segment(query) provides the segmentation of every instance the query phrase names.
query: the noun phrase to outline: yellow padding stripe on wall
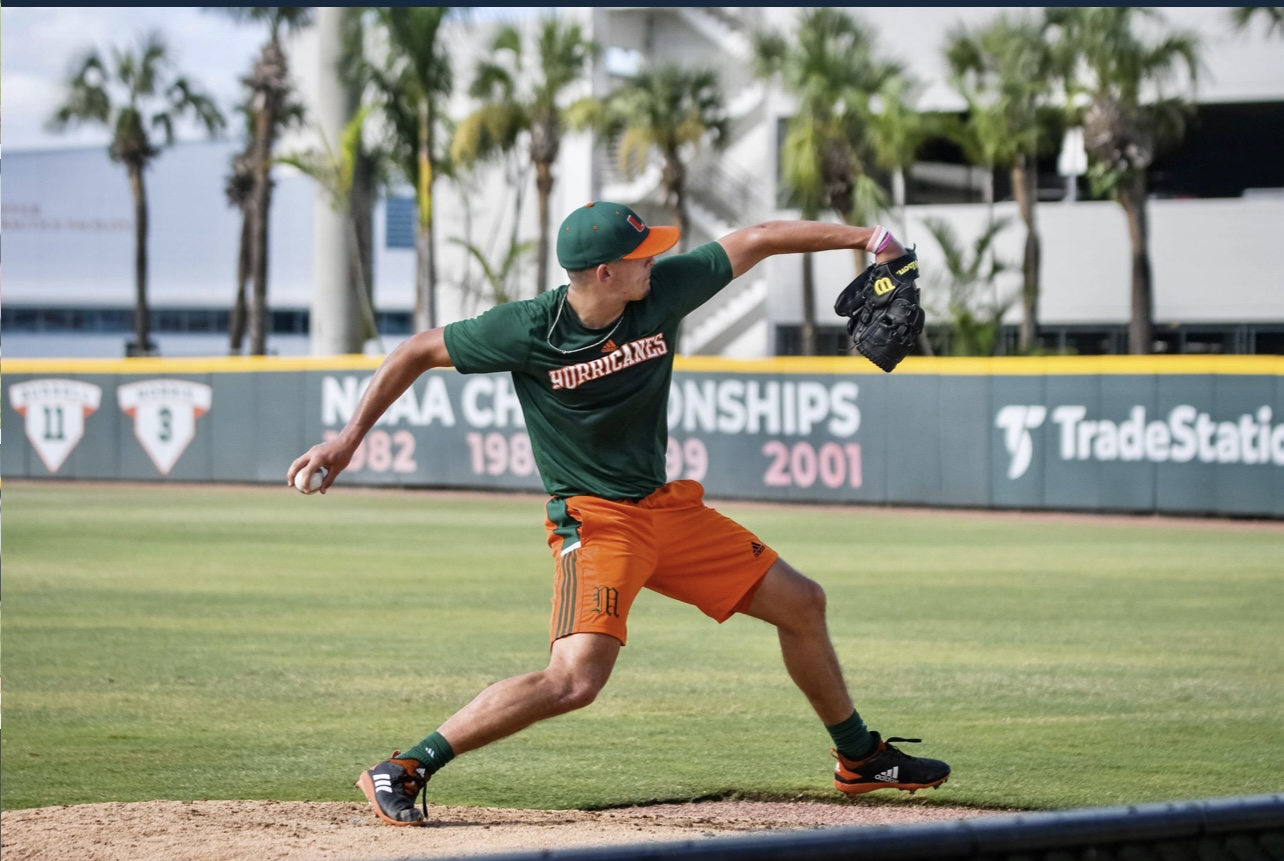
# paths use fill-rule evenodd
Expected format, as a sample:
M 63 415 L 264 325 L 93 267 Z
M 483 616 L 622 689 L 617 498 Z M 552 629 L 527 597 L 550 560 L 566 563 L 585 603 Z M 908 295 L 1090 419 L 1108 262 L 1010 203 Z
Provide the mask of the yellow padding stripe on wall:
M 902 362 L 891 375 L 1094 375 L 1181 374 L 1284 375 L 1284 356 L 1240 355 L 1201 356 L 1191 355 L 1165 356 L 1102 356 L 997 357 L 911 357 Z M 750 360 L 679 356 L 675 368 L 695 372 L 789 373 L 885 375 L 862 357 L 785 357 Z
M 382 362 L 383 356 L 346 355 L 326 357 L 227 357 L 80 359 L 7 359 L 0 362 L 0 372 L 30 374 L 178 374 L 373 370 Z
M 1084 375 L 1203 374 L 1284 376 L 1284 356 L 1241 355 L 1195 356 L 1109 356 L 908 358 L 893 372 L 893 376 L 914 375 Z M 383 360 L 382 356 L 353 355 L 326 357 L 246 357 L 87 359 L 7 359 L 0 362 L 1 373 L 34 374 L 180 374 L 314 371 L 374 371 Z M 862 357 L 781 357 L 762 359 L 734 359 L 715 357 L 677 356 L 675 369 L 691 372 L 825 374 L 883 376 L 882 372 Z

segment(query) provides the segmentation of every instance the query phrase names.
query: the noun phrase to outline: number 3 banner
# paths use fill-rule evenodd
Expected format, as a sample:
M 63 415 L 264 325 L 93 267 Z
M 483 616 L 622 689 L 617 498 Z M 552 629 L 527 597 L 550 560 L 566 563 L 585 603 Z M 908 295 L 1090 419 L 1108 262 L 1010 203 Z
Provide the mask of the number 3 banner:
M 197 419 L 212 408 L 212 390 L 210 386 L 186 380 L 170 379 L 153 379 L 123 385 L 117 391 L 120 408 L 133 419 L 135 436 L 153 463 L 162 475 L 168 475 L 195 436 Z

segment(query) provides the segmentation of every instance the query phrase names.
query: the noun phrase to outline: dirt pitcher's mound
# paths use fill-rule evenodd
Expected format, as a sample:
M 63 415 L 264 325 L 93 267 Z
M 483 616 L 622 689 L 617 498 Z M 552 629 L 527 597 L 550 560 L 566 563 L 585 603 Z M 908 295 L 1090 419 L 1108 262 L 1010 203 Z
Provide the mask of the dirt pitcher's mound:
M 224 801 L 111 803 L 5 811 L 0 826 L 0 851 L 5 861 L 213 861 L 369 861 L 475 856 L 511 852 L 709 838 L 756 831 L 859 825 L 894 825 L 986 815 L 989 811 L 939 806 L 912 799 L 903 802 L 791 803 L 728 801 L 661 805 L 591 812 L 429 806 L 432 826 L 397 828 L 378 823 L 365 803 Z

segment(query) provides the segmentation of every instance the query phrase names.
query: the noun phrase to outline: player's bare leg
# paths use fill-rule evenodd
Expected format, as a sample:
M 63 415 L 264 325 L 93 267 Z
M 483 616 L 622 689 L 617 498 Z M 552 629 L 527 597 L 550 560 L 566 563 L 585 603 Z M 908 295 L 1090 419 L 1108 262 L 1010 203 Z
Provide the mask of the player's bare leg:
M 608 681 L 621 647 L 619 641 L 609 635 L 593 633 L 580 633 L 561 638 L 553 642 L 548 667 L 544 670 L 514 677 L 495 683 L 480 693 L 467 705 L 446 721 L 437 731 L 448 740 L 456 755 L 479 748 L 517 732 L 539 721 L 570 712 L 589 705 Z
M 745 613 L 774 625 L 777 629 L 783 658 L 788 673 L 826 725 L 837 724 L 852 715 L 854 707 L 828 632 L 826 617 L 826 597 L 820 585 L 801 574 L 782 559 L 778 559 L 768 571 Z
M 778 559 L 766 574 L 745 614 L 776 625 L 783 657 L 790 677 L 804 694 L 832 736 L 836 747 L 831 752 L 837 761 L 834 776 L 835 789 L 850 795 L 890 788 L 914 792 L 919 789 L 939 786 L 949 778 L 950 766 L 938 760 L 912 757 L 902 752 L 889 742 L 915 742 L 919 739 L 883 738 L 877 732 L 869 732 L 853 705 L 827 628 L 825 595 L 821 586 Z
M 356 784 L 365 794 L 378 818 L 391 825 L 408 826 L 425 824 L 427 815 L 426 794 L 422 810 L 415 809 L 415 797 L 423 794 L 433 773 L 456 755 L 480 747 L 510 735 L 534 723 L 590 705 L 610 677 L 621 643 L 609 635 L 585 633 L 560 638 L 551 647 L 549 666 L 544 670 L 510 678 L 489 686 L 433 733 L 403 755 L 399 752 L 361 773 Z

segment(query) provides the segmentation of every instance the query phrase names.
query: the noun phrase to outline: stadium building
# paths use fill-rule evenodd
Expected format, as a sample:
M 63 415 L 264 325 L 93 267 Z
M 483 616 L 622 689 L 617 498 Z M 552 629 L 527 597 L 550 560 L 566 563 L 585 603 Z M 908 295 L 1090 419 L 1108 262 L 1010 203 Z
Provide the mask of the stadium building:
M 1178 353 L 1284 353 L 1284 144 L 1284 37 L 1259 25 L 1237 32 L 1225 7 L 1163 8 L 1168 24 L 1198 32 L 1204 41 L 1206 71 L 1196 90 L 1197 107 L 1182 145 L 1158 158 L 1150 171 L 1149 246 L 1154 278 L 1156 351 Z M 100 148 L 10 151 L 3 198 L 6 279 L 2 325 L 6 357 L 118 357 L 130 351 L 134 292 L 132 208 L 124 171 Z M 788 33 L 799 10 L 788 7 L 562 7 L 557 13 L 579 19 L 605 51 L 582 95 L 603 94 L 647 64 L 673 63 L 718 70 L 731 122 L 726 149 L 692 152 L 689 164 L 690 247 L 756 221 L 799 214 L 780 205 L 779 156 L 783 128 L 797 106 L 787 93 L 754 77 L 750 36 L 759 29 Z M 241 224 L 223 191 L 230 165 L 243 140 L 181 142 L 163 153 L 149 172 L 151 301 L 155 342 L 162 356 L 225 355 Z M 1085 179 L 1063 173 L 1075 152 L 1051 152 L 1038 162 L 1038 226 L 1042 245 L 1040 331 L 1045 347 L 1085 354 L 1126 352 L 1131 270 L 1128 225 L 1118 203 L 1090 199 Z M 318 280 L 333 267 L 334 223 L 311 178 L 278 166 L 271 210 L 269 292 L 272 319 L 269 352 L 283 356 L 329 352 L 315 336 Z M 957 146 L 930 140 L 907 175 L 904 234 L 923 259 L 928 303 L 942 254 L 924 224 L 942 218 L 967 243 L 978 235 L 992 214 L 1013 221 L 995 246 L 1001 258 L 1019 262 L 1024 234 L 1003 168 L 992 172 L 968 164 Z M 688 354 L 758 357 L 799 353 L 802 285 L 800 260 L 774 257 L 731 286 L 687 319 L 681 349 Z M 461 184 L 442 179 L 435 184 L 439 324 L 487 308 L 479 267 L 464 245 L 494 256 L 512 231 L 514 189 L 504 170 L 494 167 Z M 919 110 L 964 115 L 967 106 L 948 83 L 942 49 L 951 27 L 984 25 L 1000 8 L 958 9 L 897 7 L 859 10 L 889 54 L 925 84 Z M 382 353 L 413 331 L 414 202 L 407 188 L 384 193 L 375 211 L 374 302 L 382 337 L 365 343 L 366 353 Z M 551 203 L 552 219 L 591 199 L 617 199 L 633 205 L 653 222 L 665 220 L 658 162 L 632 180 L 621 175 L 609 146 L 587 134 L 574 134 L 564 142 Z M 336 37 L 335 17 L 322 10 L 318 23 L 290 42 L 294 75 L 312 115 L 325 115 L 330 94 L 317 47 Z M 854 274 L 853 254 L 831 252 L 814 256 L 822 354 L 845 352 L 849 344 L 831 301 Z M 465 96 L 476 62 L 486 51 L 494 24 L 451 23 L 456 83 L 451 115 L 462 118 L 476 106 Z M 532 241 L 538 236 L 533 179 L 526 178 L 518 235 Z M 1015 347 L 1019 301 L 1005 315 L 1004 351 Z M 1010 297 L 1020 286 L 1012 274 L 999 282 L 999 293 Z M 310 143 L 299 136 L 281 142 L 278 153 Z M 564 283 L 554 259 L 549 284 Z

